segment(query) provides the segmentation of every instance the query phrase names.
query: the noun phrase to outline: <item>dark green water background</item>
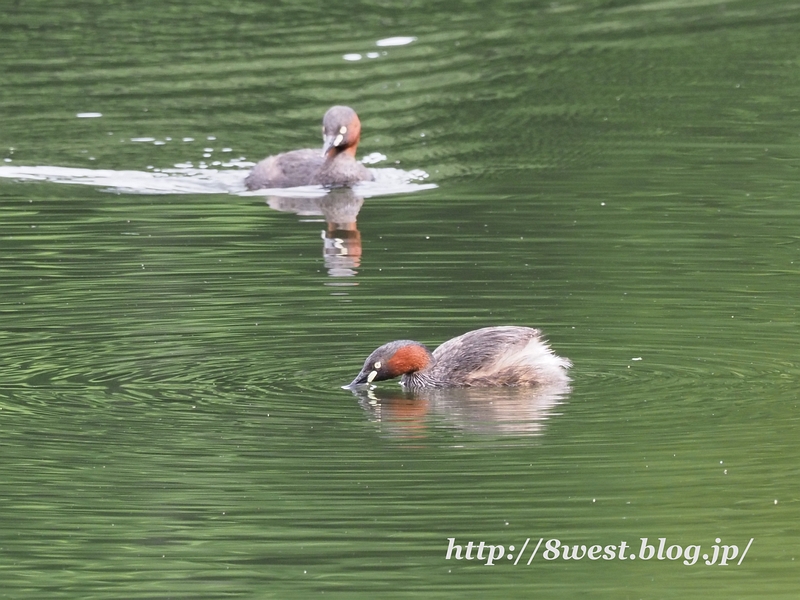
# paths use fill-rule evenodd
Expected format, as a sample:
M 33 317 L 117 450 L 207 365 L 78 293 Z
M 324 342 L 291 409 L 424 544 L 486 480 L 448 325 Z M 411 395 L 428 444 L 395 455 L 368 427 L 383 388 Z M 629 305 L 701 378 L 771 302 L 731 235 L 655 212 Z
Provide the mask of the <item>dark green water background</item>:
M 93 187 L 0 178 L 0 597 L 5 598 L 615 598 L 796 598 L 800 582 L 798 294 L 800 279 L 800 5 L 789 1 L 390 2 L 34 2 L 9 0 L 0 7 L 0 165 L 141 171 L 215 159 L 224 148 L 251 161 L 277 151 L 318 145 L 320 115 L 333 103 L 351 104 L 361 115 L 364 133 L 358 154 L 383 153 L 383 166 L 425 170 L 437 189 L 367 198 L 358 217 L 363 255 L 353 277 L 332 277 L 323 258 L 323 218 L 273 211 L 261 197 L 230 194 L 133 194 Z M 531 430 L 509 432 L 480 406 L 401 398 L 395 383 L 382 384 L 371 404 L 342 389 L 372 349 L 390 339 L 411 338 L 432 344 L 491 323 L 541 326 L 557 352 L 573 361 L 571 393 Z M 569 544 L 630 544 L 637 553 L 641 537 L 679 545 L 752 544 L 742 565 L 689 566 L 670 560 L 502 560 L 496 565 L 444 558 L 448 538 L 508 546 L 543 537 Z M 410 45 L 376 47 L 376 40 L 413 35 Z M 130 142 L 143 136 L 168 141 L 160 145 Z M 504 408 L 502 396 L 477 401 Z

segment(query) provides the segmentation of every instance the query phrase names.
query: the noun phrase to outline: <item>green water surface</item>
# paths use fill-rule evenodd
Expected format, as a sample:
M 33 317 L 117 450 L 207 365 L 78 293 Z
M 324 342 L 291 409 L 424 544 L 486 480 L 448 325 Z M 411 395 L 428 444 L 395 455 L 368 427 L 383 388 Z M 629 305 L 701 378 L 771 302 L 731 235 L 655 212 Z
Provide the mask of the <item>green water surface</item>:
M 385 2 L 18 2 L 0 5 L 0 165 L 146 172 L 181 164 L 208 165 L 225 155 L 255 162 L 270 153 L 318 145 L 320 116 L 333 103 L 352 104 L 362 118 L 361 154 L 382 153 L 378 168 L 422 169 L 437 188 L 366 198 L 357 218 L 358 253 L 339 271 L 325 255 L 325 217 L 273 210 L 262 195 L 216 194 L 142 194 L 92 186 L 0 179 L 0 598 L 168 598 L 796 598 L 800 579 L 798 298 L 800 287 L 800 7 L 791 1 Z M 548 405 L 501 393 L 470 397 L 409 397 L 393 382 L 382 383 L 368 398 L 343 390 L 372 349 L 391 339 L 415 338 L 432 346 L 471 329 L 500 323 L 542 327 L 556 352 L 573 360 L 571 391 Z M 544 558 L 547 540 L 580 546 L 629 544 L 626 560 Z M 700 547 L 711 562 L 646 558 L 641 542 Z M 495 564 L 446 556 L 449 540 L 505 548 Z M 712 562 L 713 545 L 746 548 L 746 558 Z M 397 35 L 415 38 L 399 45 L 375 45 Z

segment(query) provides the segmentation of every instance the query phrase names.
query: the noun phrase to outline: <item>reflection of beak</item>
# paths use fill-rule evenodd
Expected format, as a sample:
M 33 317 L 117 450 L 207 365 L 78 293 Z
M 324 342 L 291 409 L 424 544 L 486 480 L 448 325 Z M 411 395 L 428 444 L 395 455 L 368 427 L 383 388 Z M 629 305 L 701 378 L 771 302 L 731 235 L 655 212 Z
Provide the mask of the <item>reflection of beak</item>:
M 324 140 L 322 154 L 323 157 L 326 157 L 329 151 L 334 147 L 335 143 L 335 136 L 324 136 Z

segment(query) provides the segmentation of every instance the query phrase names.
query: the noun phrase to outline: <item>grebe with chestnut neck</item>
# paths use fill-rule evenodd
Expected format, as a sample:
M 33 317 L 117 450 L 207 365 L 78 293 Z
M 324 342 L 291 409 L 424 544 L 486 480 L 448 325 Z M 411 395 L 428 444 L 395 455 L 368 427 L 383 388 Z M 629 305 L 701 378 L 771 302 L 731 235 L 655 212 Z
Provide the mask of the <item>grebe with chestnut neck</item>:
M 554 354 L 538 329 L 515 326 L 497 326 L 474 330 L 445 342 L 432 352 L 421 343 L 410 340 L 399 340 L 385 344 L 370 354 L 356 378 L 346 388 L 401 377 L 401 386 L 410 389 L 460 387 L 531 386 L 565 383 L 569 380 L 567 370 L 572 366 L 570 361 Z
M 305 149 L 292 151 L 268 157 L 255 165 L 245 180 L 245 184 L 248 190 L 255 190 L 265 188 L 283 188 L 307 185 L 338 186 L 349 186 L 362 181 L 372 181 L 374 178 L 371 172 L 355 158 L 358 144 L 360 140 L 361 124 L 357 114 L 352 108 L 345 106 L 333 106 L 324 115 L 322 128 L 323 138 L 323 150 Z

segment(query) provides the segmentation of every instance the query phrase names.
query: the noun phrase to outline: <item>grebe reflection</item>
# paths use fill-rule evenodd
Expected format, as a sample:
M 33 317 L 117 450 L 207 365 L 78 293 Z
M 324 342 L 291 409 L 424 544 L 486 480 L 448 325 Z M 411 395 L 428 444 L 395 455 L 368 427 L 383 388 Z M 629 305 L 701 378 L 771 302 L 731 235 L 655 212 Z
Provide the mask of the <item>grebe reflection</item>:
M 351 188 L 338 188 L 329 191 L 325 196 L 314 198 L 269 196 L 266 203 L 274 210 L 293 213 L 302 216 L 323 216 L 326 222 L 326 229 L 321 232 L 323 243 L 323 257 L 326 270 L 331 277 L 350 277 L 355 276 L 360 265 L 362 250 L 361 235 L 357 227 L 357 216 L 364 201 L 362 197 L 357 196 Z
M 376 388 L 351 388 L 351 392 L 357 397 L 360 405 L 372 421 L 379 423 L 383 431 L 392 437 L 409 438 L 426 437 L 434 428 L 451 427 L 463 432 L 482 435 L 519 436 L 536 436 L 544 434 L 549 419 L 557 414 L 556 407 L 566 401 L 571 386 L 565 381 L 534 387 L 417 389 L 411 390 Z

